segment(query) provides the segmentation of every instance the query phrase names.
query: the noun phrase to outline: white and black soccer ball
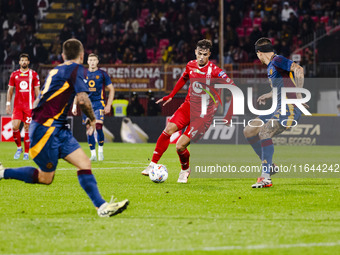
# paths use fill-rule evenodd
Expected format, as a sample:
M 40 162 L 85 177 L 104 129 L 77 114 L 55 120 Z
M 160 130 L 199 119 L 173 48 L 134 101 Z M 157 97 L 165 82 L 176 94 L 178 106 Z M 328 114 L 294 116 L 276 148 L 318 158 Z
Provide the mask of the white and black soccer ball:
M 165 166 L 160 164 L 156 164 L 149 173 L 149 177 L 153 182 L 158 183 L 164 182 L 168 177 L 168 172 Z

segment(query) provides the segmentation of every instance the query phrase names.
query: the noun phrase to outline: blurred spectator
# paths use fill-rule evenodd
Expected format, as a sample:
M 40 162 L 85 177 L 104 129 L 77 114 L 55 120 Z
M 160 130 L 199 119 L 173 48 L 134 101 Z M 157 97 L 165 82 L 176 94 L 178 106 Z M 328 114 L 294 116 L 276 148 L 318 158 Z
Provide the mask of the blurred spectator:
M 133 55 L 130 49 L 131 48 L 126 47 L 128 48 L 125 48 L 125 50 L 122 61 L 125 63 L 132 63 L 133 61 Z
M 140 45 L 137 49 L 137 53 L 135 55 L 133 59 L 133 63 L 138 63 L 142 64 L 143 63 L 147 63 L 147 57 L 144 49 L 142 45 Z
M 259 38 L 263 37 L 263 35 L 261 31 L 260 32 L 259 27 L 258 25 L 254 25 L 253 30 L 250 35 L 249 38 L 250 36 L 250 41 L 255 43 Z
M 129 102 L 129 101 L 125 99 L 123 94 L 119 94 L 116 100 L 115 98 L 112 103 L 113 111 L 115 117 L 126 117 L 127 115 L 127 109 Z
M 289 6 L 289 2 L 284 2 L 283 7 L 281 14 L 281 19 L 283 22 L 287 22 L 290 17 L 290 15 L 292 12 L 295 16 L 295 13 L 293 9 Z
M 130 116 L 144 116 L 145 112 L 144 108 L 143 107 L 140 103 L 139 101 L 138 94 L 135 92 L 133 92 L 130 103 L 129 104 L 127 108 L 127 115 Z
M 42 44 L 41 40 L 36 40 L 36 41 L 32 50 L 32 54 L 28 54 L 31 56 L 32 60 L 31 59 L 32 64 L 46 64 L 48 59 L 48 53 L 44 46 Z
M 50 62 L 60 62 L 62 61 L 61 56 L 62 49 L 61 45 L 60 36 L 57 35 L 53 41 L 49 49 L 50 54 L 49 58 Z
M 156 116 L 161 115 L 162 110 L 159 104 L 156 104 L 156 99 L 155 101 L 154 93 L 150 90 L 146 93 L 148 98 L 147 111 L 147 116 Z
M 66 25 L 65 25 L 62 30 L 60 34 L 60 38 L 61 42 L 63 42 L 71 38 L 72 38 L 72 33 L 70 31 L 68 26 Z
M 288 22 L 287 22 L 290 27 L 291 30 L 294 35 L 297 35 L 299 27 L 299 23 L 298 19 L 295 15 L 295 14 L 291 12 L 289 17 Z
M 73 17 L 68 18 L 60 34 L 60 43 L 70 38 L 74 37 L 82 41 L 86 50 L 96 51 L 109 63 L 142 63 L 146 62 L 159 63 L 186 63 L 193 55 L 197 40 L 205 38 L 211 39 L 214 44 L 211 57 L 212 61 L 218 59 L 219 30 L 218 1 L 214 0 L 205 1 L 151 0 L 146 1 L 132 0 L 128 1 L 102 0 L 91 1 L 87 0 L 82 0 L 80 5 L 75 5 Z M 298 0 L 284 2 L 273 0 L 244 0 L 240 1 L 230 0 L 224 6 L 225 20 L 224 42 L 225 46 L 225 63 L 239 62 L 244 56 L 248 55 L 248 61 L 254 60 L 253 44 L 261 35 L 281 41 L 275 47 L 284 53 L 289 49 L 294 49 L 309 41 L 314 30 L 319 36 L 325 33 L 325 22 L 314 22 L 311 16 L 329 17 L 328 25 L 334 27 L 339 25 L 340 15 L 340 1 Z M 9 0 L 0 2 L 0 33 L 2 37 L 2 48 L 5 61 L 10 62 L 13 55 L 16 51 L 35 47 L 35 40 L 34 35 L 37 31 L 43 15 L 51 1 L 45 0 Z M 60 62 L 58 44 L 53 41 L 50 48 L 54 51 L 49 53 L 48 62 Z M 144 49 L 152 49 L 155 53 L 154 57 L 146 58 Z M 160 39 L 169 39 L 170 45 L 160 47 Z M 65 1 L 64 8 L 69 9 L 73 6 L 74 1 Z M 258 26 L 249 37 L 249 28 L 254 25 Z M 242 35 L 242 28 L 246 34 Z

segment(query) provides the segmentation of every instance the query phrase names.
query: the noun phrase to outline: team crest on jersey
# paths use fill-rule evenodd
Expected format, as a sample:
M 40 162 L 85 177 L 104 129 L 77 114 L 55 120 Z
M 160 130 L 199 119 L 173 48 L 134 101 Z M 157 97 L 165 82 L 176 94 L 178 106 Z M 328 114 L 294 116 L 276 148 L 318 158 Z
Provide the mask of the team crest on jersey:
M 224 79 L 227 77 L 226 73 L 223 71 L 222 71 L 217 75 L 220 77 Z
M 96 75 L 96 79 L 99 79 L 99 75 Z
M 195 72 L 200 74 L 204 74 L 202 75 L 206 74 L 198 69 L 196 69 Z
M 90 80 L 88 84 L 89 84 L 90 87 L 94 87 L 95 86 L 95 82 L 92 80 Z

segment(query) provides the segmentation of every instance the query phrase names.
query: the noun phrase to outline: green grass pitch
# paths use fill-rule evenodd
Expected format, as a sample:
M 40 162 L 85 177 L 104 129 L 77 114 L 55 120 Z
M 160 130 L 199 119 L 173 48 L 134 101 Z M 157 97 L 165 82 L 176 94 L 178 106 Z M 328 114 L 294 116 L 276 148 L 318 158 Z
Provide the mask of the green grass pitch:
M 54 181 L 50 186 L 26 184 L 15 180 L 0 180 L 0 254 L 26 254 L 43 255 L 56 254 L 69 255 L 80 254 L 84 255 L 101 254 L 193 254 L 340 254 L 340 179 L 273 179 L 274 187 L 267 189 L 250 189 L 255 179 L 203 179 L 191 178 L 188 184 L 176 184 L 180 167 L 174 145 L 170 146 L 160 162 L 166 165 L 169 172 L 169 178 L 165 183 L 155 184 L 140 173 L 147 165 L 155 144 L 116 144 L 105 144 L 105 161 L 91 164 L 100 190 L 106 201 L 114 194 L 119 200 L 127 198 L 131 201 L 128 209 L 121 214 L 110 218 L 99 218 L 92 204 L 78 183 L 76 169 L 60 159 Z M 275 150 L 275 161 L 288 160 L 279 155 L 294 155 L 291 163 L 298 164 L 319 161 L 325 163 L 339 163 L 340 148 L 323 146 L 305 147 L 277 146 Z M 0 161 L 7 167 L 35 165 L 33 161 L 12 160 L 16 146 L 12 143 L 0 143 Z M 249 146 L 240 146 L 226 145 L 234 162 L 250 162 L 259 163 L 256 156 Z M 86 144 L 81 145 L 89 155 L 89 150 Z M 316 151 L 322 154 L 318 160 Z

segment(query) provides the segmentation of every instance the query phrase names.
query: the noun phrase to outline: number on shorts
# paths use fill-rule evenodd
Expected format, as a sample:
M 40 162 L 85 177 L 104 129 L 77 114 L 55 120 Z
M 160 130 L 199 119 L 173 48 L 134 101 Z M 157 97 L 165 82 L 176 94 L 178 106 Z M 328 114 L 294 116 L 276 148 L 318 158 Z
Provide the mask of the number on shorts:
M 194 129 L 194 127 L 191 127 L 190 132 L 189 130 L 188 135 L 192 135 L 190 136 L 193 137 L 197 134 L 198 130 L 193 131 Z
M 31 123 L 32 119 L 32 117 L 26 117 L 26 121 L 24 122 L 28 123 Z

